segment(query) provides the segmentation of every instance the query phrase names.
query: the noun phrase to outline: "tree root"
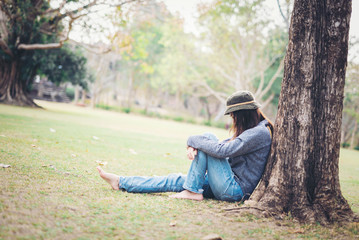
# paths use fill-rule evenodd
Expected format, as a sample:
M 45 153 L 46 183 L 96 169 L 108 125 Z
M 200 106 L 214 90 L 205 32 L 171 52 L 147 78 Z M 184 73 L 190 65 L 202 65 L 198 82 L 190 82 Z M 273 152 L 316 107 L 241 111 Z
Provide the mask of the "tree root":
M 260 205 L 260 204 L 253 201 L 246 201 L 245 205 L 234 208 L 223 209 L 226 213 L 227 214 L 232 214 L 237 213 L 241 215 L 250 214 L 255 216 L 259 218 L 269 218 L 271 217 L 277 220 L 279 220 L 283 219 L 283 215 L 282 214 L 273 212 L 268 209 L 266 209 Z

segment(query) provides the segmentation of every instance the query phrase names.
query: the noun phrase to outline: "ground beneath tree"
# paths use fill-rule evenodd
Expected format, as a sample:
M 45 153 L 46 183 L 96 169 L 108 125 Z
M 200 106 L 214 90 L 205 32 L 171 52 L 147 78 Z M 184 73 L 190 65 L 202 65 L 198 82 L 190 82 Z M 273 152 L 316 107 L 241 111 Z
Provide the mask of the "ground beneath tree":
M 14 107 L 0 104 L 0 163 L 11 167 L 0 167 L 0 239 L 145 239 L 201 239 L 210 234 L 216 234 L 225 239 L 358 239 L 359 225 L 355 223 L 338 226 L 323 227 L 318 225 L 301 225 L 286 216 L 282 220 L 258 218 L 252 215 L 239 215 L 225 210 L 236 208 L 239 204 L 209 200 L 200 202 L 168 198 L 171 193 L 155 194 L 134 194 L 112 191 L 106 182 L 99 177 L 96 168 L 100 162 L 106 162 L 105 170 L 125 175 L 162 175 L 174 172 L 185 172 L 188 168 L 189 162 L 185 158 L 185 143 L 187 136 L 194 132 L 215 132 L 217 136 L 225 137 L 229 134 L 223 130 L 142 117 L 129 114 L 121 114 L 76 107 L 64 104 L 40 102 L 44 109 Z M 358 212 L 358 163 L 359 153 L 352 151 L 343 151 L 341 174 L 342 188 L 354 211 Z

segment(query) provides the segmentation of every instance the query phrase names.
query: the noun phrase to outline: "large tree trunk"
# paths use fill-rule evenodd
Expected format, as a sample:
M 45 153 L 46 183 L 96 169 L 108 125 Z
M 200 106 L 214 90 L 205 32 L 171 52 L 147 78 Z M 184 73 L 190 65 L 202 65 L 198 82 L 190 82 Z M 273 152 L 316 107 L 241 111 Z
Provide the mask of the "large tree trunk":
M 351 10 L 351 0 L 327 0 L 323 1 L 295 0 L 289 35 L 289 43 L 285 60 L 284 76 L 279 103 L 271 152 L 262 180 L 248 202 L 249 206 L 253 205 L 265 212 L 276 215 L 290 213 L 292 217 L 302 222 L 312 222 L 331 223 L 339 221 L 353 220 L 354 215 L 347 202 L 342 195 L 339 182 L 338 164 L 340 147 L 340 135 L 346 66 L 347 62 L 349 25 Z
M 0 61 L 0 102 L 7 104 L 11 104 L 15 105 L 24 106 L 38 107 L 28 95 L 26 91 L 26 87 L 24 83 L 21 79 L 20 72 L 21 74 L 21 61 L 17 59 L 13 59 L 9 60 L 4 60 Z

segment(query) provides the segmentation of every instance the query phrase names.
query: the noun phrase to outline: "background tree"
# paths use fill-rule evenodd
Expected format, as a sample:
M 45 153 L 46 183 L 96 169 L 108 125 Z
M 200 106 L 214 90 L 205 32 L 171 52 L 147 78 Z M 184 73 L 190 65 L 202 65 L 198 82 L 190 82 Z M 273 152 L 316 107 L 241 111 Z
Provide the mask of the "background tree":
M 359 64 L 353 61 L 348 63 L 348 67 L 345 88 L 344 110 L 343 117 L 345 121 L 346 125 L 342 129 L 342 142 L 345 148 L 348 144 L 350 149 L 354 149 L 357 146 L 359 146 L 358 138 L 359 108 L 359 88 L 358 90 L 359 82 Z
M 255 206 L 265 212 L 276 215 L 286 213 L 301 221 L 330 223 L 353 220 L 354 216 L 340 189 L 338 167 L 340 144 L 340 136 L 341 118 L 343 107 L 344 85 L 348 51 L 348 43 L 349 25 L 351 10 L 351 1 L 345 0 L 334 1 L 330 0 L 323 1 L 295 0 L 289 34 L 289 44 L 285 60 L 284 73 L 274 134 L 271 153 L 261 182 L 247 203 L 248 206 Z
M 207 88 L 211 87 L 213 91 L 220 92 L 231 92 L 243 89 L 247 89 L 252 91 L 257 99 L 264 107 L 270 103 L 273 99 L 279 95 L 279 87 L 273 89 L 273 85 L 279 86 L 282 73 L 284 52 L 286 43 L 285 32 L 279 28 L 270 27 L 269 20 L 265 18 L 265 9 L 263 5 L 264 0 L 257 0 L 237 1 L 227 0 L 218 2 L 208 9 L 204 9 L 201 17 L 202 25 L 205 26 L 204 40 L 208 43 L 208 47 L 212 54 L 210 62 L 213 74 L 217 79 L 218 85 L 207 86 Z M 220 101 L 224 102 L 225 98 L 220 98 Z
M 37 72 L 38 74 L 46 76 L 52 83 L 59 84 L 65 82 L 69 82 L 74 85 L 79 85 L 87 90 L 88 86 L 88 80 L 93 78 L 86 68 L 86 64 L 87 60 L 83 55 L 82 51 L 77 47 L 72 47 L 66 43 L 62 48 L 45 50 L 35 52 L 33 58 L 33 63 L 39 65 Z M 30 67 L 31 70 L 34 67 Z
M 60 48 L 68 38 L 74 22 L 84 16 L 88 15 L 93 11 L 97 11 L 96 6 L 107 3 L 104 1 L 90 0 L 67 0 L 59 1 L 58 7 L 51 7 L 51 1 L 41 0 L 1 0 L 0 5 L 0 101 L 7 103 L 21 105 L 36 106 L 28 95 L 26 89 L 29 84 L 33 81 L 34 69 L 24 67 L 31 64 L 35 51 L 42 49 Z M 113 6 L 120 6 L 131 1 L 117 1 L 113 3 L 109 3 Z

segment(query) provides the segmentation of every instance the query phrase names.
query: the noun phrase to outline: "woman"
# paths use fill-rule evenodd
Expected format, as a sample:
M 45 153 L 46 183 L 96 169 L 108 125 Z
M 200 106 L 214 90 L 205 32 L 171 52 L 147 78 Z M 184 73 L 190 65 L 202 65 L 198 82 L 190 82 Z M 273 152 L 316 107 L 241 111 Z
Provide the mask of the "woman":
M 230 114 L 233 120 L 233 124 L 231 130 L 233 137 L 220 142 L 214 135 L 210 134 L 197 135 L 189 137 L 187 144 L 187 156 L 192 162 L 187 176 L 176 174 L 171 174 L 167 176 L 157 177 L 121 177 L 111 173 L 107 173 L 99 167 L 97 168 L 101 177 L 105 180 L 116 190 L 124 190 L 130 192 L 144 193 L 157 192 L 179 192 L 169 197 L 175 198 L 188 199 L 201 201 L 204 197 L 227 201 L 238 201 L 250 195 L 258 183 L 261 177 L 265 167 L 271 144 L 271 137 L 273 130 L 273 125 L 263 114 L 259 109 L 260 105 L 255 101 L 253 95 L 247 91 L 240 91 L 231 95 L 227 100 L 227 107 L 225 115 Z

